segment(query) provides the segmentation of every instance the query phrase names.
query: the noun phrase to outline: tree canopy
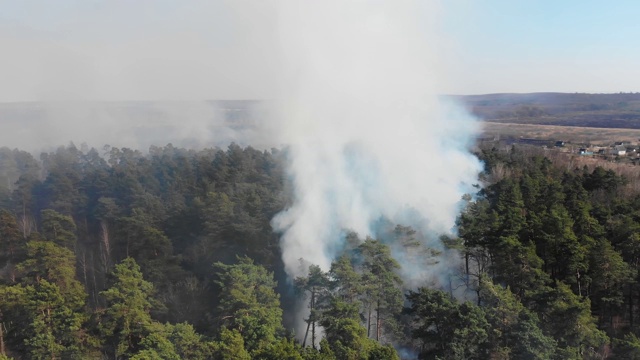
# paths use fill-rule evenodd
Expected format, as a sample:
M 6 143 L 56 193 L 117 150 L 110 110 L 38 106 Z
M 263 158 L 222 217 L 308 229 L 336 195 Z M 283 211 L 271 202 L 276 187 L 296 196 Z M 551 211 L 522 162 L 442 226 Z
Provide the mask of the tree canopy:
M 128 148 L 80 149 L 70 145 L 42 155 L 39 160 L 20 150 L 0 149 L 0 358 L 29 359 L 188 359 L 568 359 L 639 358 L 640 195 L 636 179 L 599 166 L 579 167 L 519 148 L 480 147 L 477 154 L 484 162 L 483 189 L 464 197 L 465 206 L 456 225 L 457 234 L 443 237 L 383 219 L 373 234 L 355 234 L 344 228 L 344 246 L 327 269 L 301 261 L 302 275 L 292 280 L 284 273 L 278 236 L 271 228 L 271 219 L 291 201 L 284 150 L 261 151 L 233 144 L 226 149 L 187 150 L 170 146 L 152 147 L 147 154 Z M 461 261 L 454 282 L 405 282 L 402 273 L 416 263 L 435 274 L 441 261 Z M 424 239 L 429 236 L 438 239 L 436 248 L 427 248 Z M 400 247 L 412 256 L 399 259 L 393 257 Z

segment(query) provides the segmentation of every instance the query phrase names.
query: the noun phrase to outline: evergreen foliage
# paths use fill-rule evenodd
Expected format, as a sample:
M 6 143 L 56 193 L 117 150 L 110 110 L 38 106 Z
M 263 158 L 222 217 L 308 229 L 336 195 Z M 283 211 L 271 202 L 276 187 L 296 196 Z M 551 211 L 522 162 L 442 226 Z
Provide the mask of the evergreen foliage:
M 150 148 L 147 155 L 133 149 L 106 147 L 102 151 L 66 146 L 40 156 L 41 162 L 19 150 L 0 149 L 0 359 L 295 359 L 396 359 L 407 352 L 425 359 L 640 359 L 639 323 L 640 297 L 640 197 L 632 180 L 602 167 L 574 168 L 521 148 L 481 148 L 477 154 L 485 163 L 485 188 L 464 198 L 466 205 L 457 223 L 458 238 L 448 238 L 440 250 L 421 247 L 419 233 L 405 224 L 393 224 L 383 218 L 376 238 L 362 238 L 346 229 L 344 243 L 328 270 L 306 262 L 304 276 L 287 280 L 281 260 L 277 234 L 273 232 L 269 221 L 291 201 L 284 169 L 286 153 L 232 145 L 227 149 L 186 150 L 170 146 Z M 461 286 L 424 284 L 422 288 L 408 288 L 399 275 L 408 260 L 434 266 L 447 246 L 450 256 L 459 250 Z M 392 256 L 399 247 L 410 250 L 414 256 L 401 264 Z M 306 311 L 293 312 L 294 304 Z

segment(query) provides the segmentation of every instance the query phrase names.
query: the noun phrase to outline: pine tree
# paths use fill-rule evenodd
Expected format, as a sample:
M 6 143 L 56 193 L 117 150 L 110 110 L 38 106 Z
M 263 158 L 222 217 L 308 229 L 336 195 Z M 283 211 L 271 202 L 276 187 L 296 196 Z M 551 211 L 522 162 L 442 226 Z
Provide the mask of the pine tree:
M 295 281 L 295 286 L 299 292 L 302 292 L 305 297 L 309 302 L 309 317 L 305 321 L 307 325 L 302 346 L 306 346 L 307 338 L 310 330 L 311 332 L 311 345 L 314 349 L 316 345 L 316 326 L 320 318 L 323 305 L 327 298 L 329 290 L 330 282 L 328 275 L 321 270 L 319 266 L 315 265 L 310 265 L 307 277 L 298 277 Z
M 487 358 L 486 350 L 489 336 L 490 327 L 481 308 L 468 302 L 458 304 L 442 291 L 421 288 L 416 291 L 410 291 L 406 296 L 410 306 L 404 310 L 411 318 L 410 326 L 412 330 L 412 336 L 421 342 L 420 356 L 424 358 L 460 359 L 480 359 Z
M 4 209 L 0 209 L 0 260 L 3 264 L 6 262 L 10 262 L 14 264 L 18 261 L 21 260 L 24 255 L 25 249 L 25 242 L 17 223 L 15 216 L 10 212 Z
M 401 267 L 391 255 L 389 247 L 376 240 L 368 238 L 358 247 L 357 252 L 361 258 L 362 278 L 365 293 L 364 300 L 366 314 L 367 336 L 375 338 L 379 342 L 383 340 L 383 334 L 395 336 L 396 318 L 402 311 L 403 302 L 402 293 L 402 281 L 397 272 Z M 375 323 L 371 322 L 375 315 Z M 374 334 L 370 331 L 374 329 Z
M 238 263 L 233 265 L 227 265 L 220 263 L 215 264 L 218 276 L 217 284 L 220 290 L 220 300 L 217 311 L 220 324 L 223 328 L 234 331 L 238 331 L 242 337 L 247 350 L 251 353 L 276 341 L 276 335 L 282 331 L 282 310 L 280 306 L 279 296 L 275 291 L 276 283 L 273 278 L 273 274 L 268 272 L 265 268 L 254 264 L 251 259 L 244 257 L 238 259 Z
M 486 314 L 486 318 L 490 325 L 489 342 L 493 353 L 501 353 L 508 354 L 510 358 L 517 359 L 545 360 L 554 357 L 556 343 L 553 339 L 543 334 L 537 316 L 527 309 L 523 305 L 508 288 L 503 288 L 490 282 L 487 278 L 483 278 L 480 285 L 480 301 Z
M 140 268 L 132 258 L 127 258 L 115 266 L 112 277 L 111 286 L 106 290 L 100 293 L 106 300 L 107 306 L 100 314 L 99 332 L 105 343 L 105 347 L 108 353 L 117 358 L 131 356 L 141 349 L 141 342 L 149 335 L 153 321 L 150 316 L 150 312 L 154 305 L 152 299 L 154 289 L 152 284 L 144 280 Z
M 46 209 L 41 212 L 43 233 L 42 233 L 47 239 L 54 242 L 58 245 L 65 247 L 71 250 L 74 250 L 77 242 L 77 238 L 75 233 L 76 229 L 76 226 L 73 220 L 70 216 L 63 215 L 54 210 Z

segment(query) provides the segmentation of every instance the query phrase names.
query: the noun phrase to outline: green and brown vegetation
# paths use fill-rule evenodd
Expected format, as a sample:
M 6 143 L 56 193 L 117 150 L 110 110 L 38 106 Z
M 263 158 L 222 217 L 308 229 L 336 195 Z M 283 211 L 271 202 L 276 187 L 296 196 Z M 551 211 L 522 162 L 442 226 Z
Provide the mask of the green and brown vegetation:
M 446 245 L 459 251 L 467 300 L 456 299 L 448 286 L 410 288 L 404 285 L 388 242 L 406 237 L 414 244 L 416 232 L 407 226 L 390 225 L 375 239 L 348 232 L 343 250 L 327 270 L 307 263 L 308 273 L 290 282 L 284 274 L 277 237 L 269 222 L 290 200 L 283 171 L 284 153 L 276 150 L 268 152 L 231 145 L 227 150 L 211 149 L 196 151 L 167 146 L 151 148 L 147 155 L 131 149 L 106 148 L 105 154 L 69 146 L 42 155 L 40 162 L 21 150 L 1 149 L 0 174 L 5 180 L 0 185 L 0 356 L 21 359 L 395 359 L 402 357 L 426 359 L 572 359 L 637 358 L 640 351 L 640 260 L 640 178 L 637 174 L 591 164 L 580 164 L 525 147 L 494 147 L 487 143 L 477 152 L 485 165 L 483 190 L 466 198 L 467 205 L 458 222 L 459 238 L 446 239 Z M 438 261 L 438 251 L 424 251 L 426 267 Z M 306 304 L 307 311 L 294 311 L 294 303 Z

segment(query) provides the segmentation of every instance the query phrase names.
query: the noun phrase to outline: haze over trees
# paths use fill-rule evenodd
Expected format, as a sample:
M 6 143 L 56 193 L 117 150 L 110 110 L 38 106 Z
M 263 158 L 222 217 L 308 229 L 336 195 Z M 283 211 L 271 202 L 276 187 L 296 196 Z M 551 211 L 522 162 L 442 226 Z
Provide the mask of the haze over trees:
M 278 238 L 269 221 L 291 201 L 283 168 L 286 151 L 263 151 L 231 145 L 227 148 L 196 151 L 167 146 L 151 148 L 148 155 L 128 148 L 80 149 L 70 144 L 36 158 L 21 150 L 0 149 L 0 311 L 0 357 L 19 359 L 384 359 L 407 358 L 436 359 L 568 359 L 639 358 L 640 197 L 625 177 L 599 167 L 574 169 L 518 148 L 482 148 L 478 153 L 485 165 L 483 190 L 466 198 L 467 204 L 458 221 L 459 238 L 443 239 L 446 247 L 458 250 L 462 265 L 455 277 L 461 288 L 431 282 L 416 288 L 403 283 L 401 262 L 393 258 L 393 240 L 415 248 L 427 265 L 443 260 L 435 249 L 420 248 L 421 232 L 398 223 L 381 226 L 375 239 L 345 230 L 343 245 L 327 272 L 314 264 L 301 262 L 305 275 L 287 280 L 281 259 Z

